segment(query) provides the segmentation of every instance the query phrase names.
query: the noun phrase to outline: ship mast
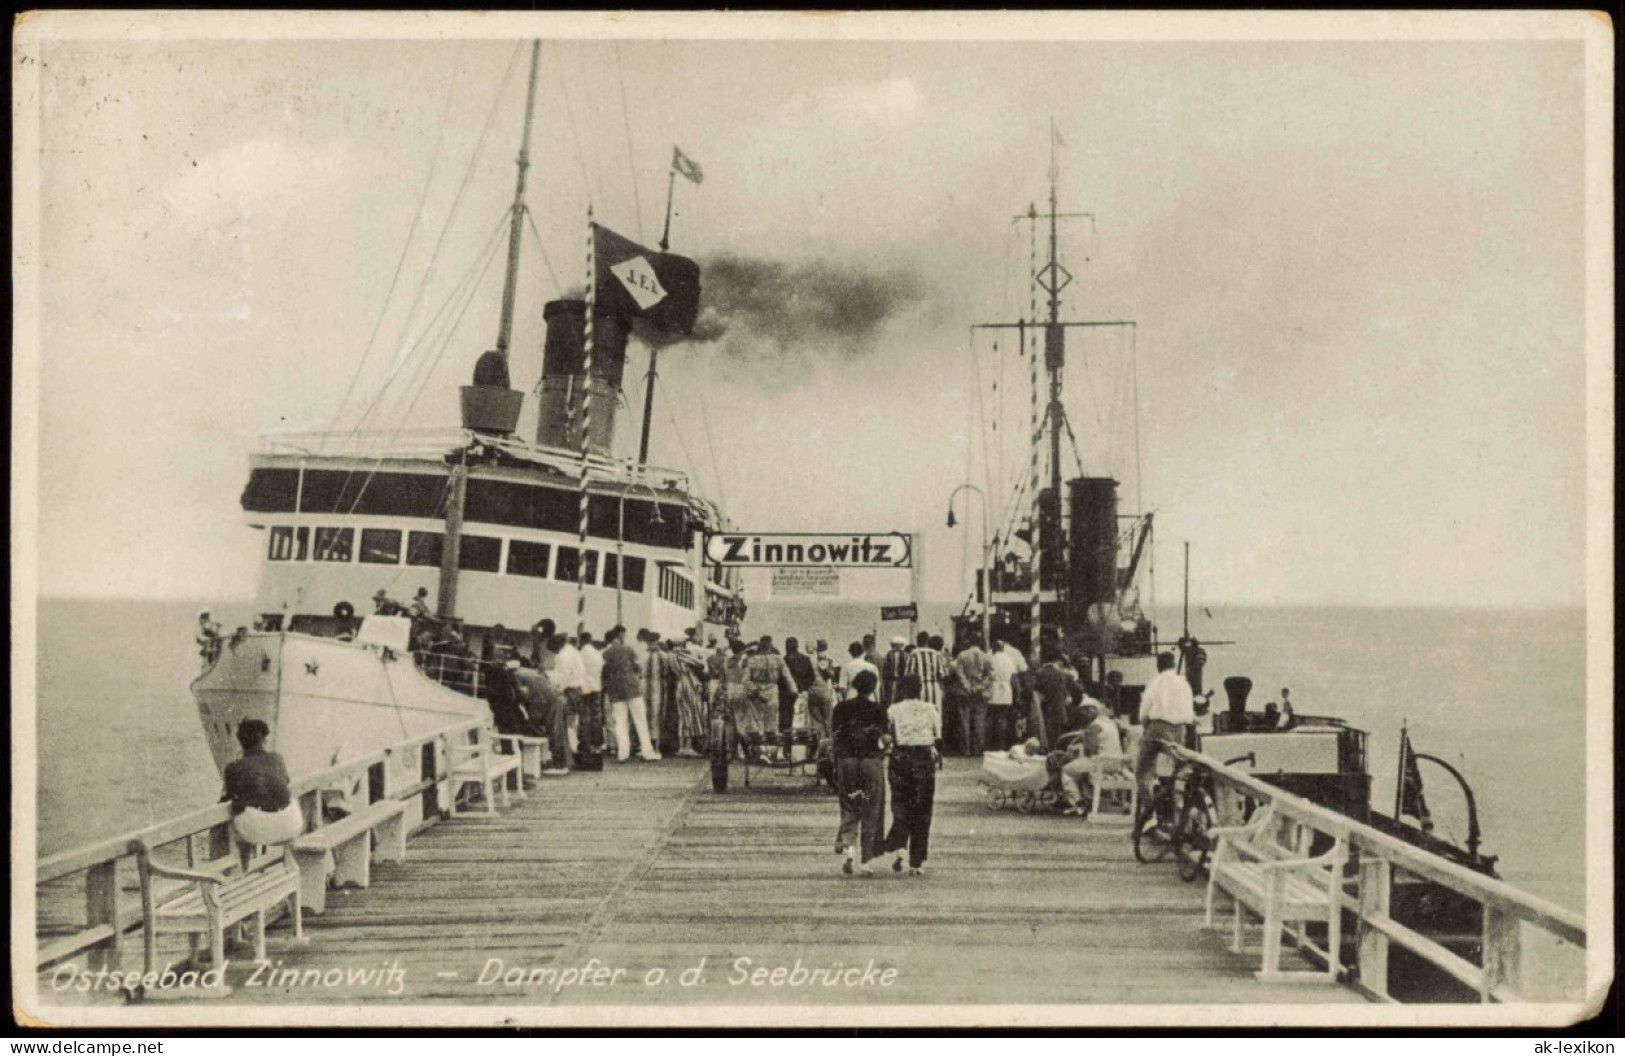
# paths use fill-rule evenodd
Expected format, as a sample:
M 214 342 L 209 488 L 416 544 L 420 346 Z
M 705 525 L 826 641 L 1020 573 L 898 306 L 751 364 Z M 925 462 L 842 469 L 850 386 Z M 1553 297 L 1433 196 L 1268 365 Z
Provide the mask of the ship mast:
M 516 190 L 511 215 L 507 265 L 496 349 L 507 359 L 509 351 L 516 297 L 522 227 L 524 215 L 529 146 L 534 110 L 539 62 L 540 40 L 533 41 L 526 106 L 521 144 L 517 162 Z
M 1054 148 L 1061 142 L 1052 118 L 1050 124 L 1049 204 L 1047 217 L 1032 206 L 1027 213 L 1014 219 L 1034 223 L 1048 219 L 1048 260 L 1031 274 L 1033 283 L 1047 295 L 1047 318 L 1041 323 L 1044 331 L 1044 359 L 1049 385 L 1046 413 L 1040 421 L 1036 412 L 1039 396 L 1037 370 L 1034 362 L 1033 392 L 1035 427 L 1031 442 L 1033 446 L 1031 539 L 1033 577 L 1030 633 L 1034 659 L 1038 660 L 1044 620 L 1043 582 L 1053 583 L 1057 602 L 1066 600 L 1067 548 L 1063 537 L 1050 546 L 1047 552 L 1061 567 L 1045 568 L 1045 540 L 1050 531 L 1061 532 L 1062 484 L 1061 429 L 1070 431 L 1062 399 L 1065 359 L 1065 331 L 1073 327 L 1135 327 L 1135 322 L 1120 320 L 1061 320 L 1061 292 L 1073 282 L 1073 276 L 1059 261 L 1058 220 L 1079 217 L 1094 218 L 1087 212 L 1060 212 L 1058 205 L 1058 164 Z M 1046 438 L 1050 463 L 1049 488 L 1058 516 L 1047 524 L 1039 487 L 1039 460 Z M 1009 323 L 976 324 L 973 329 L 1017 329 L 1024 348 L 1026 327 L 1041 325 L 1037 318 Z M 1097 555 L 1071 555 L 1072 560 L 1098 560 Z M 1066 613 L 1068 606 L 1063 603 L 1050 609 Z
M 524 121 L 517 165 L 516 190 L 511 212 L 507 261 L 496 348 L 505 365 L 509 357 L 517 287 L 531 130 L 533 121 L 539 63 L 540 40 L 534 40 L 532 46 Z M 467 451 L 462 451 L 451 469 L 436 609 L 441 620 L 455 620 L 460 564 L 460 549 L 467 480 Z

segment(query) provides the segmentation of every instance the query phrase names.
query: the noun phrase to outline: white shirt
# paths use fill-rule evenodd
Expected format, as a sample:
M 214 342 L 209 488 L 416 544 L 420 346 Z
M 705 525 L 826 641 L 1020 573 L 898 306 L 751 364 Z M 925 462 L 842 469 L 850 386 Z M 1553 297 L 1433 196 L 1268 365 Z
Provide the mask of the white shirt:
M 603 665 L 602 653 L 593 645 L 589 644 L 579 649 L 579 655 L 583 669 L 583 693 L 598 693 L 602 691 L 601 676 Z
M 853 680 L 859 672 L 867 670 L 875 675 L 878 688 L 879 670 L 871 663 L 860 656 L 850 660 L 841 668 L 838 686 L 843 699 L 851 689 Z
M 586 681 L 586 670 L 580 651 L 573 645 L 567 643 L 558 654 L 555 667 L 551 674 L 560 690 L 571 689 L 582 690 Z
M 1183 676 L 1170 669 L 1157 674 L 1146 687 L 1141 700 L 1138 716 L 1141 726 L 1154 719 L 1177 725 L 1194 723 L 1195 719 L 1193 696 L 1190 685 Z
M 989 697 L 989 705 L 1009 705 L 1013 703 L 1013 693 L 1012 680 L 1015 674 L 1026 669 L 1024 659 L 1015 651 L 1007 646 L 992 655 L 993 682 Z
M 1100 742 L 1099 756 L 1121 757 L 1123 753 L 1119 729 L 1116 722 L 1101 713 L 1090 725 L 1092 729 L 1098 730 Z

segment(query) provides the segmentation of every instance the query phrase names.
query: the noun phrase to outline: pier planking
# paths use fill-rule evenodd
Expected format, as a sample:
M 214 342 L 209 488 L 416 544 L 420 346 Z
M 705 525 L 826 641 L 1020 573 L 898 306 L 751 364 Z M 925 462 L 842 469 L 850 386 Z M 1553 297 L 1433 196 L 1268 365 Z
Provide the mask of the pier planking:
M 544 782 L 530 797 L 496 818 L 463 817 L 437 825 L 411 842 L 406 864 L 378 863 L 369 889 L 332 891 L 325 916 L 307 918 L 308 946 L 294 946 L 274 928 L 269 957 L 280 967 L 303 970 L 399 964 L 409 980 L 399 996 L 374 986 L 274 989 L 238 985 L 225 1002 L 256 1004 L 444 1003 L 517 1005 L 660 1004 L 1326 1003 L 1362 1001 L 1344 987 L 1264 984 L 1253 977 L 1257 954 L 1231 955 L 1224 935 L 1201 931 L 1201 885 L 1180 883 L 1171 864 L 1138 865 L 1123 828 L 1094 827 L 1071 819 L 991 811 L 983 805 L 974 762 L 951 758 L 940 779 L 931 864 L 925 877 L 842 878 L 833 849 L 836 802 L 801 778 L 776 776 L 755 789 L 713 794 L 702 761 L 636 763 Z M 891 987 L 730 986 L 733 961 L 741 956 L 762 967 L 879 965 L 898 969 Z M 615 986 L 518 988 L 477 982 L 491 957 L 528 969 L 598 964 L 626 970 Z M 644 973 L 658 966 L 674 976 L 706 959 L 704 984 L 644 986 Z

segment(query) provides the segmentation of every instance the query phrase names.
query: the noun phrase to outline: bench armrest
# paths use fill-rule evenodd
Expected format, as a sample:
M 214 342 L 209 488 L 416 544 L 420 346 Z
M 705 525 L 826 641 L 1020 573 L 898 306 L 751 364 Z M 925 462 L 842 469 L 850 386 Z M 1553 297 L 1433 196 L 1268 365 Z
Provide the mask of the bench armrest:
M 170 879 L 187 880 L 217 885 L 222 885 L 226 883 L 228 878 L 213 874 L 197 871 L 161 865 L 149 859 L 147 866 L 148 871 L 153 875 Z
M 1274 871 L 1317 868 L 1334 864 L 1342 858 L 1339 847 L 1315 857 L 1298 859 L 1286 859 L 1262 864 L 1258 867 L 1264 871 Z

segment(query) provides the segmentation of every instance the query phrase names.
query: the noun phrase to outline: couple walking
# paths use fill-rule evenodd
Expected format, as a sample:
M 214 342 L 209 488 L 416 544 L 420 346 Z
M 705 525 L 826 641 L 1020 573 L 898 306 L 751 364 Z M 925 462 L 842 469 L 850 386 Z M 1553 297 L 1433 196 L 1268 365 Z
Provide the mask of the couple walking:
M 903 872 L 906 850 L 910 875 L 921 875 L 927 859 L 941 731 L 940 718 L 932 704 L 920 699 L 922 682 L 917 674 L 904 675 L 898 683 L 897 699 L 889 708 L 874 698 L 879 678 L 870 670 L 859 671 L 851 681 L 852 695 L 835 706 L 832 723 L 841 820 L 835 850 L 843 856 L 842 873 L 872 875 L 876 861 L 890 854 L 892 871 Z M 884 832 L 888 752 L 892 815 L 892 830 Z

